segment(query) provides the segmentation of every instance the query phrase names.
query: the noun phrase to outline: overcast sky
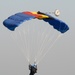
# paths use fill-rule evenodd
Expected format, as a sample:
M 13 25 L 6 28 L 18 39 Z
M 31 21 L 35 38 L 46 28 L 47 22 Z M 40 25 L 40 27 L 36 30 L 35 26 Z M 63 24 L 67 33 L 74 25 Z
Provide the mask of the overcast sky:
M 63 1 L 57 0 L 0 0 L 0 75 L 28 75 L 29 73 L 28 67 L 28 63 L 21 51 L 16 48 L 17 47 L 13 45 L 17 45 L 13 42 L 13 44 L 9 34 L 11 32 L 3 26 L 2 22 L 9 16 L 16 13 L 26 11 L 44 11 L 42 12 L 54 11 L 55 9 L 59 9 L 61 12 L 60 16 L 57 18 L 67 23 L 70 28 L 70 30 L 63 35 L 55 44 L 54 47 L 53 47 L 51 52 L 48 52 L 48 53 L 44 58 L 38 65 L 38 73 L 35 75 L 75 75 L 75 33 L 74 35 L 75 29 L 75 8 L 74 10 L 75 4 L 75 0 L 61 0 Z

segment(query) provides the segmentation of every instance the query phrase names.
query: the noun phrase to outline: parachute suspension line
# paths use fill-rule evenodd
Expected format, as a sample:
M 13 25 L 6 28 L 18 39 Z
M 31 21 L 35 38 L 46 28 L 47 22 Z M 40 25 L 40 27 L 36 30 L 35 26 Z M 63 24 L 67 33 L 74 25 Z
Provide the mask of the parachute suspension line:
M 26 40 L 27 40 L 26 33 L 28 32 L 23 30 L 21 34 L 22 35 L 21 38 L 23 45 L 22 44 L 23 48 L 22 46 L 23 49 L 22 50 L 24 55 L 26 55 L 26 57 L 29 63 L 29 59 L 27 53 L 28 53 L 27 49 L 27 45 Z
M 10 34 L 11 37 L 15 42 L 17 38 L 17 35 Z M 16 44 L 17 48 L 19 47 L 19 49 L 22 49 L 18 46 L 18 42 L 16 42 L 17 46 Z
M 35 58 L 35 61 L 37 61 L 37 59 L 39 56 L 39 54 L 40 56 L 43 51 L 44 50 L 40 50 L 44 47 L 44 45 L 47 39 L 47 34 L 46 34 L 49 27 L 48 27 L 42 32 L 44 33 L 39 33 L 40 37 L 39 35 L 37 40 L 38 48 L 37 46 L 38 50 L 37 54 Z M 40 38 L 40 42 L 39 40 Z M 50 31 L 51 33 L 51 30 Z M 38 43 L 39 43 L 39 44 L 38 45 Z
M 34 61 L 36 62 L 38 55 L 39 54 L 41 50 L 39 49 L 41 45 L 41 44 L 45 38 L 42 38 L 47 36 L 45 35 L 44 35 L 46 31 L 48 28 L 44 30 L 42 34 L 40 29 L 39 29 L 37 41 L 37 46 L 38 44 L 37 51 L 38 51 L 35 57 L 35 60 Z M 40 38 L 40 42 L 39 40 Z M 42 41 L 42 42 L 41 43 L 41 41 Z
M 51 34 L 52 34 L 50 30 L 49 36 L 47 33 L 44 40 L 43 38 L 44 42 L 43 40 L 42 44 L 40 48 L 40 52 L 38 54 L 37 59 L 36 57 L 37 61 L 39 57 L 42 56 L 43 53 L 45 49 L 46 45 L 49 45 L 47 44 L 49 40 L 49 42 L 52 41 L 52 40 L 54 36 L 54 32 L 53 35 L 49 38 L 50 33 Z
M 17 37 L 18 39 L 18 37 L 17 33 L 12 34 L 10 35 L 13 40 L 16 41 L 17 40 L 18 41 Z M 26 58 L 26 54 L 24 54 L 24 52 L 22 48 L 24 47 L 21 48 L 22 47 L 20 47 L 18 42 L 17 41 L 16 44 L 17 48 L 19 48 L 19 50 L 22 50 L 22 52 L 27 60 L 28 62 L 27 56 Z M 19 31 L 18 33 L 20 34 Z M 22 40 L 22 39 L 21 38 L 21 40 Z
M 37 37 L 36 39 L 37 33 L 36 35 L 37 32 L 33 23 L 32 24 L 30 27 L 29 35 L 30 35 L 29 39 L 29 43 L 30 53 L 31 59 L 30 57 L 30 62 L 33 62 L 34 60 L 34 58 L 36 54 L 36 41 Z
M 20 32 L 19 29 L 16 33 L 16 30 L 14 34 L 12 34 L 12 38 L 13 38 L 17 45 L 16 44 L 17 48 L 19 48 L 24 55 L 28 62 L 29 62 L 29 59 L 26 54 L 28 52 L 26 51 L 27 52 L 23 51 L 26 50 L 25 44 L 26 46 L 25 42 L 26 44 L 25 40 L 26 42 L 26 37 L 24 36 L 25 35 L 25 31 L 23 32 L 22 33 L 20 29 Z M 20 47 L 20 43 L 22 46 L 23 47 Z M 16 42 L 17 39 L 18 42 Z M 23 38 L 24 38 L 24 39 L 23 40 Z M 23 34 L 23 35 L 22 35 L 22 34 Z
M 61 34 L 59 34 L 55 40 L 48 49 L 40 59 L 41 60 L 37 61 L 37 64 L 39 64 L 39 63 L 46 55 L 49 51 L 54 45 L 58 39 L 63 35 Z
M 54 35 L 53 35 L 48 39 L 46 38 L 48 38 L 47 34 L 43 42 L 42 43 L 42 44 L 40 48 L 40 53 L 39 53 L 37 58 L 36 58 L 38 61 L 39 57 L 41 57 L 42 56 L 46 46 L 46 44 L 49 42 L 47 41 L 51 42 L 54 37 Z
M 39 52 L 39 46 L 38 41 L 39 43 L 39 39 L 40 33 L 39 35 L 40 30 L 39 28 L 39 32 L 37 29 L 37 33 L 36 42 L 37 49 L 36 47 L 37 52 L 34 58 L 34 62 L 36 62 L 36 58 Z M 37 28 L 38 28 L 38 27 L 37 26 Z
M 35 36 L 33 38 L 33 46 L 34 44 L 33 48 L 34 56 L 33 57 L 33 61 L 36 62 L 35 60 L 36 54 L 37 56 L 38 49 L 37 44 L 38 46 L 38 40 L 39 42 L 38 37 L 39 33 L 38 33 L 40 30 L 38 32 L 37 28 L 39 27 L 35 28 L 35 32 L 34 30 L 33 32 Z M 34 29 L 35 25 L 34 27 L 33 25 L 33 31 Z M 37 26 L 37 25 L 36 24 L 36 26 Z
M 25 31 L 20 32 L 22 31 L 18 31 L 19 33 L 18 32 L 19 38 L 20 42 L 21 40 L 22 48 L 21 46 L 22 49 L 21 50 L 22 52 L 25 56 L 29 63 L 29 59 L 27 55 L 26 54 L 27 52 L 26 47 L 27 49 L 26 44 L 26 39 L 25 34 L 26 36 Z
M 29 46 L 30 42 L 30 39 L 29 41 L 30 35 L 30 28 L 29 27 L 31 26 L 27 25 L 28 26 L 21 29 L 23 30 L 21 30 L 23 35 L 22 39 L 23 37 L 24 47 L 25 45 L 24 53 L 26 53 L 26 57 L 27 57 L 29 64 L 30 62 L 30 44 Z
M 30 36 L 29 32 L 30 28 L 29 30 L 29 24 L 27 30 L 28 28 L 27 32 L 28 30 L 27 36 L 28 34 L 27 41 L 27 51 L 29 52 L 27 52 L 29 60 L 30 63 L 30 51 L 29 47 L 30 49 L 29 45 L 30 41 L 29 43 L 29 34 Z
M 33 62 L 34 58 L 35 54 L 34 56 L 35 52 L 35 34 L 34 36 L 35 32 L 34 30 L 35 28 L 33 22 L 31 26 L 33 27 L 30 27 L 30 31 L 31 29 L 30 34 L 30 46 L 31 50 L 30 48 L 31 58 L 31 64 Z

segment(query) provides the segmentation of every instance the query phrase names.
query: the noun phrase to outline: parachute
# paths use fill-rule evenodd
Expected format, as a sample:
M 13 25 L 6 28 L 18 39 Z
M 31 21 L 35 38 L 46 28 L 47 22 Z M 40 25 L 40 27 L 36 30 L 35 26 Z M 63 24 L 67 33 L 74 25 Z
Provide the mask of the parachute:
M 69 29 L 68 25 L 61 21 L 57 19 L 52 17 L 52 16 L 45 13 L 39 12 L 40 11 L 36 12 L 32 12 L 26 11 L 27 12 L 18 13 L 9 17 L 5 20 L 4 19 L 3 25 L 4 23 L 4 26 L 13 31 L 14 31 L 16 27 L 17 27 L 22 23 L 28 20 L 35 19 L 36 19 L 36 18 L 40 20 L 41 19 L 44 21 L 49 23 L 49 25 L 52 25 L 54 29 L 58 30 L 59 32 L 64 33 L 68 30 L 69 30 Z
M 11 31 L 12 31 L 11 34 L 14 34 L 12 36 L 15 41 L 18 45 L 19 49 L 20 47 L 25 56 L 29 63 L 30 61 L 31 55 L 30 57 L 31 51 L 33 56 L 32 57 L 33 61 L 35 61 L 37 63 L 43 58 L 52 47 L 58 38 L 59 38 L 60 34 L 62 34 L 69 30 L 69 28 L 67 24 L 60 20 L 51 16 L 50 14 L 41 12 L 40 11 L 36 12 L 25 11 L 25 12 L 16 13 L 16 14 L 10 16 L 6 19 L 3 21 L 3 25 Z M 35 21 L 37 22 L 33 22 L 36 20 L 40 21 L 39 22 Z M 36 19 L 33 21 L 32 19 Z M 30 23 L 29 22 L 29 20 L 31 20 Z M 27 20 L 28 22 L 26 22 Z M 45 23 L 42 23 L 43 22 Z M 16 42 L 17 41 L 19 42 Z

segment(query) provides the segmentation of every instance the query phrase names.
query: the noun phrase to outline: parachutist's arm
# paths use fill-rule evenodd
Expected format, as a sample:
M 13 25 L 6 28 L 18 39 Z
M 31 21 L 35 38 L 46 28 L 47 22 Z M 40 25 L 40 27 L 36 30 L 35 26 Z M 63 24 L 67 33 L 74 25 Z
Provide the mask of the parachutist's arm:
M 31 64 L 29 64 L 29 70 L 31 70 Z

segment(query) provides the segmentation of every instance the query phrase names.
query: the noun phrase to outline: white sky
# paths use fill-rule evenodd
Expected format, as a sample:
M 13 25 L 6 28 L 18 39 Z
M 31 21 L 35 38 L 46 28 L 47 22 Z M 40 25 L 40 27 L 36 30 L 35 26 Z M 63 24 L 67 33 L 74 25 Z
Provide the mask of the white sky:
M 52 51 L 47 54 L 43 60 L 39 63 L 38 68 L 38 73 L 35 75 L 44 75 L 48 74 L 53 75 L 74 75 L 75 73 L 75 33 L 74 35 L 75 29 L 75 24 L 74 26 L 75 22 L 74 23 L 75 19 L 75 8 L 74 10 L 75 5 L 75 1 L 73 0 L 61 0 L 63 1 L 57 0 L 0 0 L 0 75 L 28 75 L 29 73 L 28 67 L 28 63 L 25 59 L 25 58 L 21 52 L 15 48 L 14 49 L 12 48 L 16 46 L 13 46 L 10 39 L 12 38 L 8 37 L 9 35 L 9 30 L 4 27 L 2 23 L 3 21 L 4 20 L 9 16 L 18 12 L 26 11 L 30 10 L 28 11 L 44 11 L 42 12 L 54 11 L 55 9 L 59 9 L 61 11 L 61 15 L 58 18 L 62 20 L 68 24 L 70 28 L 70 30 L 63 35 L 58 41 L 52 49 Z

